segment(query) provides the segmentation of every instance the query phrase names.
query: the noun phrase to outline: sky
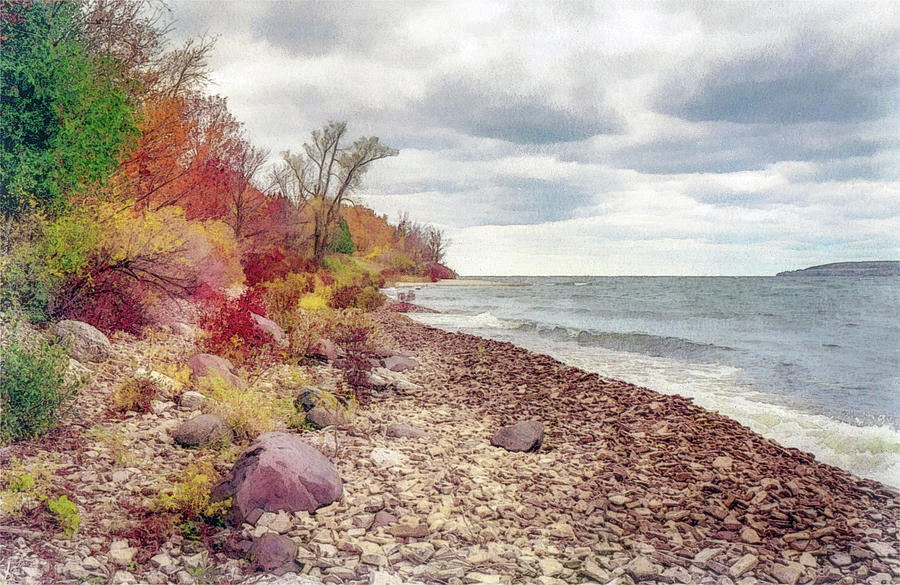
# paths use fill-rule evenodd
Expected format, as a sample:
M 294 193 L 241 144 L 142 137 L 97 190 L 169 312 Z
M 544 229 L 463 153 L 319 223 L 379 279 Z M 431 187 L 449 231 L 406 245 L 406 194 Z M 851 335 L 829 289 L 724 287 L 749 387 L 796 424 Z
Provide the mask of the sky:
M 255 143 L 270 149 L 273 162 L 286 150 L 298 151 L 313 131 L 331 120 L 346 120 L 350 137 L 375 136 L 401 154 L 372 164 L 356 200 L 395 221 L 404 210 L 413 220 L 442 228 L 451 242 L 445 261 L 461 275 L 765 275 L 827 262 L 900 259 L 900 4 L 893 2 L 640 2 L 272 1 L 170 0 L 175 42 L 205 34 L 217 37 L 208 92 L 223 95 Z

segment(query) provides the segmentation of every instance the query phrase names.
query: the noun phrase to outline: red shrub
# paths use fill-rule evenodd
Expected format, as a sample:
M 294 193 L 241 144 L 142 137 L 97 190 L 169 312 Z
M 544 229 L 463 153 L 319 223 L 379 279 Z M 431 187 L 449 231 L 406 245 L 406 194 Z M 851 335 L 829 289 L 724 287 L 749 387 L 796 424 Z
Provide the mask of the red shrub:
M 452 270 L 441 264 L 432 261 L 427 267 L 424 275 L 432 282 L 436 282 L 437 280 L 450 279 L 456 278 Z
M 252 356 L 261 356 L 273 340 L 271 335 L 260 329 L 252 318 L 250 312 L 265 316 L 266 312 L 264 303 L 258 291 L 252 287 L 237 299 L 224 300 L 212 306 L 201 319 L 201 325 L 208 334 L 202 342 L 203 348 L 208 352 L 228 358 L 241 364 Z
M 328 301 L 328 306 L 335 309 L 342 309 L 354 307 L 356 299 L 361 291 L 361 287 L 356 285 L 340 286 L 334 289 Z
M 141 282 L 116 272 L 105 272 L 100 269 L 95 269 L 90 279 L 69 282 L 57 296 L 55 300 L 61 317 L 83 321 L 90 324 L 108 334 L 118 330 L 139 334 L 143 328 L 151 322 L 145 308 L 146 288 Z
M 244 271 L 246 283 L 249 286 L 282 278 L 290 272 L 299 273 L 314 273 L 319 269 L 319 265 L 314 259 L 306 258 L 292 252 L 286 252 L 273 247 L 262 252 L 252 252 L 244 254 L 240 260 Z

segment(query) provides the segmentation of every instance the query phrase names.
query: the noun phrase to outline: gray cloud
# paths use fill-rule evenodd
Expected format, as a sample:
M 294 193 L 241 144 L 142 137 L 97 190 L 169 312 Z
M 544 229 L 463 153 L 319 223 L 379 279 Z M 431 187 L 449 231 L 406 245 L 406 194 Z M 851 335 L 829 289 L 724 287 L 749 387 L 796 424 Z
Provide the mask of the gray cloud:
M 748 56 L 741 56 L 716 66 L 701 78 L 696 87 L 680 87 L 680 81 L 671 82 L 657 99 L 657 106 L 662 112 L 692 121 L 727 121 L 745 124 L 794 124 L 820 121 L 855 122 L 875 119 L 896 112 L 900 103 L 900 71 L 896 65 L 900 56 L 900 38 L 873 39 L 869 44 L 842 56 L 843 47 L 833 39 L 821 38 L 817 35 L 801 35 L 787 51 L 775 54 L 760 51 Z
M 426 109 L 436 121 L 474 136 L 496 139 L 519 144 L 546 144 L 578 141 L 602 134 L 621 134 L 626 128 L 625 119 L 613 110 L 600 104 L 586 104 L 577 110 L 548 103 L 547 97 L 535 94 L 517 93 L 495 87 L 480 87 L 474 82 L 464 79 L 441 80 L 433 86 L 424 102 Z

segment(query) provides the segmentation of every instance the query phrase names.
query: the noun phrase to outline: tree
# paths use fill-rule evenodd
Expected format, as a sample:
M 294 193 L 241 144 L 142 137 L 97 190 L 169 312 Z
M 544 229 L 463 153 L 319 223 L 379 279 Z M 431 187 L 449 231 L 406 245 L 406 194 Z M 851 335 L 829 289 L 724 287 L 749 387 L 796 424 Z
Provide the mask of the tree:
M 293 154 L 289 151 L 283 153 L 283 163 L 274 171 L 273 180 L 283 195 L 289 198 L 299 207 L 308 209 L 312 224 L 313 255 L 316 260 L 322 259 L 340 221 L 342 204 L 359 188 L 363 176 L 371 163 L 380 159 L 397 155 L 399 151 L 381 144 L 377 137 L 362 137 L 348 147 L 340 145 L 347 129 L 345 122 L 331 122 L 323 128 L 312 132 L 312 142 L 303 144 L 303 153 Z
M 428 226 L 425 230 L 425 245 L 427 252 L 427 261 L 435 263 L 442 263 L 444 258 L 449 241 L 445 236 L 444 232 L 432 226 Z
M 105 179 L 116 166 L 124 145 L 137 133 L 128 97 L 106 74 L 108 67 L 106 60 L 89 55 L 77 37 L 80 16 L 78 3 L 22 2 L 3 2 L 0 12 L 3 28 L 1 69 L 3 110 L 0 119 L 0 165 L 2 169 L 2 187 L 0 191 L 0 214 L 14 219 L 34 206 L 55 215 L 66 209 L 70 193 Z

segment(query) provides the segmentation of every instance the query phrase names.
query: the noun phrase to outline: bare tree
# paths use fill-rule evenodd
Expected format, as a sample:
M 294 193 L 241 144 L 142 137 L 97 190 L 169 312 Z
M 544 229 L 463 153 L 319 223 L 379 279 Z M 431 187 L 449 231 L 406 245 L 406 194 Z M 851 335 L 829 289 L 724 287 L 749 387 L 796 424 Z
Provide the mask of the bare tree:
M 240 241 L 243 237 L 250 237 L 258 234 L 260 230 L 252 228 L 254 215 L 260 213 L 267 202 L 262 194 L 254 188 L 253 182 L 264 165 L 269 154 L 268 150 L 253 146 L 247 141 L 242 141 L 241 147 L 236 154 L 232 162 L 234 177 L 229 186 L 229 213 L 227 221 L 234 231 L 236 239 Z
M 427 252 L 428 260 L 435 263 L 442 263 L 450 240 L 446 238 L 444 232 L 432 226 L 428 226 L 425 231 L 425 244 Z
M 303 153 L 294 154 L 289 151 L 283 153 L 283 163 L 273 172 L 273 182 L 281 192 L 299 207 L 308 207 L 313 223 L 313 255 L 318 261 L 323 258 L 334 228 L 340 221 L 342 204 L 358 189 L 369 164 L 380 159 L 397 155 L 399 151 L 381 144 L 377 137 L 362 137 L 349 146 L 341 146 L 346 130 L 346 122 L 330 122 L 324 128 L 312 132 L 311 142 L 303 144 Z

